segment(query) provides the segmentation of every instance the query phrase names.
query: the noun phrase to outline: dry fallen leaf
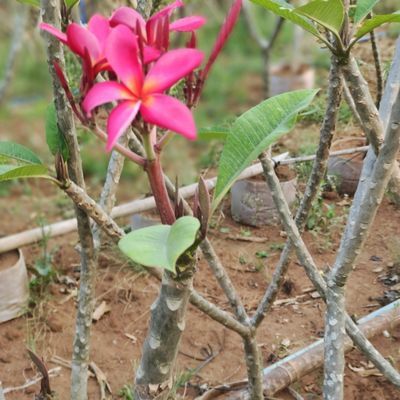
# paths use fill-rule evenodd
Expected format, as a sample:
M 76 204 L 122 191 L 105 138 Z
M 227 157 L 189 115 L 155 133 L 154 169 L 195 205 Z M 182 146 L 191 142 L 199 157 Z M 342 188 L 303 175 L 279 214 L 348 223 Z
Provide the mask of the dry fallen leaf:
M 363 367 L 356 367 L 352 365 L 349 363 L 348 365 L 349 369 L 356 373 L 362 377 L 366 377 L 375 376 L 379 377 L 383 376 L 376 368 L 370 369 L 366 369 Z
M 137 339 L 136 336 L 126 333 L 124 335 L 134 343 L 132 344 L 136 344 L 137 343 Z
M 104 300 L 95 310 L 93 313 L 92 319 L 96 322 L 100 320 L 105 314 L 111 311 L 111 308 Z

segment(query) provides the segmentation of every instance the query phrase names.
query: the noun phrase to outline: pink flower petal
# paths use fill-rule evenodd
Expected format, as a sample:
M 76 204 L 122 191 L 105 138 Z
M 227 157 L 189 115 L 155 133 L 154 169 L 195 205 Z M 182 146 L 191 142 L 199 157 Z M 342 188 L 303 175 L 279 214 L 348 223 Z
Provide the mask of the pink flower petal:
M 171 15 L 171 14 L 176 8 L 181 7 L 184 5 L 183 1 L 179 0 L 177 0 L 165 7 L 151 17 L 148 21 L 148 23 L 152 23 L 153 21 L 163 17 L 166 16 Z
M 161 55 L 162 54 L 161 51 L 153 47 L 149 46 L 145 46 L 144 49 L 144 63 L 147 64 L 148 64 L 157 60 Z
M 242 5 L 242 0 L 235 0 L 235 1 L 230 10 L 227 17 L 222 26 L 218 36 L 211 54 L 209 58 L 203 72 L 203 79 L 206 78 L 211 68 L 225 44 L 229 38 L 239 18 Z
M 114 146 L 119 138 L 123 135 L 126 130 L 130 125 L 135 118 L 139 110 L 141 103 L 132 101 L 124 101 L 116 107 L 113 110 L 110 114 L 107 126 L 108 138 L 106 150 L 111 151 Z
M 67 35 L 62 32 L 61 31 L 46 23 L 41 23 L 39 26 L 41 30 L 45 31 L 49 33 L 55 37 L 62 42 L 62 43 L 67 44 Z
M 138 96 L 140 96 L 143 83 L 143 73 L 138 56 L 138 50 L 137 37 L 130 29 L 123 25 L 120 25 L 113 29 L 108 38 L 106 48 L 106 56 L 110 65 L 119 78 L 132 92 Z
M 197 136 L 196 127 L 192 113 L 183 103 L 172 97 L 161 94 L 153 94 L 146 99 L 141 106 L 141 115 L 146 122 L 159 126 L 159 127 L 173 131 L 191 140 L 195 140 Z
M 112 15 L 110 19 L 110 23 L 112 27 L 114 27 L 121 24 L 126 26 L 130 28 L 134 31 L 136 31 L 137 23 L 142 27 L 143 32 L 145 32 L 145 27 L 146 23 L 140 13 L 129 7 L 121 7 L 116 10 Z
M 83 102 L 83 108 L 85 112 L 89 114 L 93 109 L 103 104 L 118 100 L 130 100 L 134 99 L 133 95 L 129 92 L 125 86 L 116 82 L 102 82 L 98 83 L 92 87 L 86 96 Z
M 104 54 L 106 40 L 111 30 L 111 28 L 108 19 L 96 13 L 89 21 L 88 26 L 89 31 L 92 32 L 99 42 L 102 53 Z
M 156 93 L 163 92 L 195 69 L 200 66 L 203 60 L 203 53 L 196 49 L 176 49 L 178 50 L 173 50 L 166 53 L 162 56 L 160 58 L 150 70 L 146 77 L 143 89 L 143 93 Z
M 170 29 L 171 31 L 188 32 L 196 30 L 203 26 L 206 22 L 206 18 L 199 16 L 190 16 L 192 17 L 187 17 L 179 19 L 172 23 L 171 22 Z
M 75 53 L 81 57 L 85 57 L 85 49 L 87 49 L 88 53 L 93 64 L 100 58 L 101 54 L 101 50 L 99 42 L 95 35 L 87 29 L 75 23 L 71 23 L 67 28 L 67 32 L 68 44 L 71 50 Z

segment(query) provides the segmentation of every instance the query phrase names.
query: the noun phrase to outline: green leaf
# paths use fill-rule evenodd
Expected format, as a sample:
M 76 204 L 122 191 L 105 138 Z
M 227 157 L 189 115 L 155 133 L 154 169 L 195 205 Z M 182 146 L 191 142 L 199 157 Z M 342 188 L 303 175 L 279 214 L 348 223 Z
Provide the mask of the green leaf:
M 307 107 L 311 102 L 319 90 L 300 90 L 286 93 L 268 99 L 240 116 L 233 125 L 224 146 L 219 165 L 219 170 L 213 202 L 213 211 L 216 208 L 243 170 L 249 166 L 262 152 L 274 143 L 284 134 L 288 132 L 294 127 L 298 113 Z
M 356 33 L 355 38 L 358 39 L 362 38 L 365 35 L 380 26 L 386 23 L 395 22 L 400 22 L 400 11 L 395 12 L 397 13 L 382 15 L 378 15 L 374 16 L 370 19 L 368 19 L 363 22 L 361 26 Z
M 25 165 L 21 166 L 13 165 L 0 165 L 0 182 L 16 179 L 29 178 L 51 178 L 47 174 L 47 167 L 41 164 L 35 165 Z
M 21 3 L 28 5 L 33 6 L 37 8 L 40 8 L 40 0 L 17 0 Z
M 64 136 L 58 127 L 56 110 L 53 103 L 49 105 L 46 114 L 46 140 L 49 148 L 52 154 L 55 155 L 59 153 L 62 155 L 65 161 L 69 159 L 69 153 L 67 144 Z
M 277 15 L 285 19 L 290 21 L 295 24 L 298 25 L 304 29 L 326 43 L 326 40 L 318 31 L 308 18 L 306 18 L 298 13 L 294 12 L 294 7 L 290 4 L 283 0 L 251 0 L 252 2 L 260 5 Z
M 166 225 L 158 225 L 145 228 L 134 231 L 122 238 L 119 242 L 120 250 L 135 262 L 144 266 L 151 267 L 158 267 L 163 268 L 175 273 L 176 271 L 176 263 L 180 256 L 194 244 L 197 233 L 200 227 L 200 223 L 195 217 L 185 216 L 177 220 L 172 226 Z
M 35 154 L 29 149 L 19 144 L 13 142 L 7 141 L 0 141 L 0 163 L 4 163 L 4 161 L 14 160 L 21 164 L 43 164 L 39 157 Z
M 295 12 L 299 14 L 309 18 L 332 32 L 339 38 L 344 18 L 344 9 L 343 5 L 342 0 L 315 0 L 306 4 L 295 9 Z
M 203 128 L 198 131 L 198 139 L 203 141 L 207 141 L 216 140 L 225 141 L 227 136 L 229 133 L 229 128 L 225 127 L 211 127 L 207 128 Z
M 372 10 L 375 5 L 380 1 L 378 0 L 358 0 L 357 3 L 354 15 L 354 20 L 355 24 L 357 24 L 363 20 Z
M 68 10 L 71 10 L 75 5 L 79 3 L 80 0 L 65 0 L 65 4 Z

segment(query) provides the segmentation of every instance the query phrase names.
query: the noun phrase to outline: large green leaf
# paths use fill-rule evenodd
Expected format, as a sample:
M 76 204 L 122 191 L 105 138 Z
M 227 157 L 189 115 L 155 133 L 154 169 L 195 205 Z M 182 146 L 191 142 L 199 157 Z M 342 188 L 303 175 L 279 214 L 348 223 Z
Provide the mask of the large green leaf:
M 69 154 L 68 147 L 64 136 L 60 130 L 57 123 L 57 116 L 55 107 L 53 103 L 48 106 L 46 114 L 46 140 L 49 148 L 52 154 L 55 155 L 59 153 L 63 156 L 64 160 L 68 160 Z
M 380 26 L 386 23 L 395 22 L 400 22 L 400 11 L 395 12 L 397 13 L 382 15 L 378 15 L 374 16 L 370 19 L 365 20 L 357 31 L 355 36 L 356 40 L 361 38 L 368 33 Z
M 21 3 L 25 4 L 39 8 L 40 8 L 40 0 L 17 0 Z
M 344 9 L 343 5 L 342 0 L 315 0 L 306 4 L 295 9 L 295 12 L 299 14 L 309 18 L 332 32 L 339 38 L 344 18 Z
M 200 223 L 195 217 L 185 216 L 177 220 L 172 226 L 166 225 L 157 225 L 133 231 L 120 240 L 119 246 L 123 253 L 137 263 L 149 267 L 158 267 L 163 268 L 175 273 L 176 271 L 176 263 L 180 256 L 194 244 L 197 233 L 200 227 Z
M 225 141 L 227 136 L 229 133 L 229 128 L 225 127 L 211 127 L 207 128 L 203 128 L 198 131 L 198 139 L 203 141 L 207 141 L 216 140 Z
M 250 0 L 253 2 L 262 6 L 275 14 L 300 26 L 304 29 L 320 39 L 326 43 L 326 40 L 318 31 L 308 18 L 306 18 L 298 13 L 294 12 L 294 7 L 290 4 L 283 0 Z
M 29 178 L 51 178 L 47 174 L 47 166 L 39 164 L 37 165 L 32 164 L 30 165 L 24 165 L 20 166 L 16 165 L 0 165 L 0 182 L 5 181 L 16 179 Z
M 363 20 L 372 10 L 375 5 L 380 1 L 378 0 L 358 0 L 357 3 L 354 15 L 354 20 L 355 24 L 357 24 Z
M 287 93 L 273 97 L 263 102 L 240 116 L 233 125 L 226 141 L 220 160 L 218 177 L 213 202 L 213 211 L 215 209 L 229 190 L 242 171 L 247 167 L 266 149 L 274 143 L 284 134 L 288 132 L 294 127 L 298 113 L 307 107 L 312 101 L 318 90 L 301 90 Z
M 23 164 L 43 164 L 39 157 L 35 154 L 29 149 L 19 144 L 13 142 L 5 141 L 0 141 L 0 163 L 4 163 L 4 161 L 9 162 L 9 160 L 14 160 L 18 162 L 16 163 Z

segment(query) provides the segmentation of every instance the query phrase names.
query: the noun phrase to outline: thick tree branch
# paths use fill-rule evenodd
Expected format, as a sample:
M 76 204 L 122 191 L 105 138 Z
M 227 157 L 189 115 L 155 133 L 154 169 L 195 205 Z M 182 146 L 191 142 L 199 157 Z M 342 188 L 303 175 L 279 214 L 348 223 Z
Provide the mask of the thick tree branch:
M 347 82 L 349 89 L 354 101 L 364 131 L 377 155 L 384 139 L 385 128 L 381 118 L 371 94 L 367 83 L 362 75 L 360 70 L 354 57 L 350 56 L 349 61 L 342 66 L 342 73 Z M 398 163 L 396 162 L 392 175 L 389 188 L 397 205 L 400 205 L 400 169 Z M 399 57 L 398 48 L 396 50 L 395 60 Z
M 314 262 L 312 257 L 302 239 L 299 231 L 294 221 L 291 216 L 290 210 L 285 199 L 280 186 L 279 181 L 275 173 L 273 162 L 263 154 L 261 161 L 265 171 L 265 177 L 273 195 L 275 205 L 279 213 L 286 232 L 296 251 L 297 256 L 307 275 L 323 299 L 326 299 L 327 286 L 319 270 Z M 373 346 L 365 337 L 351 318 L 346 313 L 345 317 L 346 327 L 346 331 L 355 344 L 364 354 L 382 373 L 385 377 L 398 387 L 400 387 L 400 375 L 395 369 Z
M 87 400 L 87 386 L 89 355 L 90 332 L 94 299 L 94 293 L 95 253 L 90 220 L 84 211 L 76 207 L 76 212 L 81 250 L 80 254 L 81 258 L 80 279 L 79 295 L 75 335 L 73 349 L 71 398 L 75 400 Z M 85 187 L 79 147 L 72 113 L 70 107 L 53 66 L 55 62 L 64 70 L 65 63 L 62 45 L 56 38 L 46 34 L 48 64 L 53 83 L 54 100 L 57 113 L 58 126 L 66 140 L 69 151 L 68 169 L 71 180 L 81 187 Z M 61 28 L 61 18 L 58 0 L 41 0 L 43 21 L 57 28 Z
M 298 210 L 297 210 L 295 222 L 301 232 L 304 228 L 308 214 L 319 188 L 321 182 L 326 173 L 327 163 L 329 156 L 329 151 L 336 126 L 337 115 L 341 100 L 342 88 L 342 83 L 338 63 L 333 56 L 329 79 L 328 98 L 328 102 L 324 119 L 320 132 L 320 140 L 313 167 L 305 192 Z M 292 248 L 292 242 L 288 240 L 282 252 L 270 284 L 252 319 L 252 325 L 256 327 L 260 325 L 266 314 L 272 305 L 276 297 L 285 275 L 289 264 L 289 259 Z

